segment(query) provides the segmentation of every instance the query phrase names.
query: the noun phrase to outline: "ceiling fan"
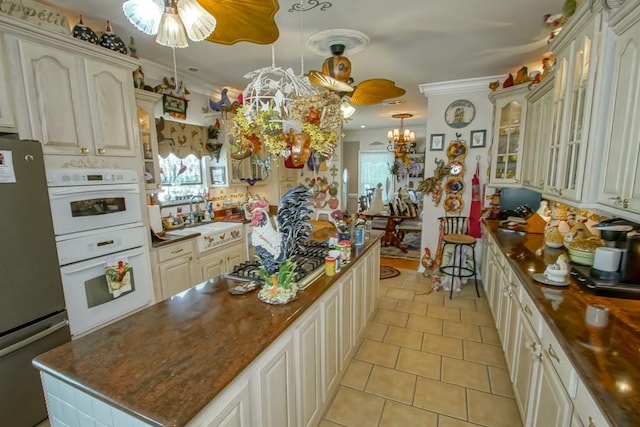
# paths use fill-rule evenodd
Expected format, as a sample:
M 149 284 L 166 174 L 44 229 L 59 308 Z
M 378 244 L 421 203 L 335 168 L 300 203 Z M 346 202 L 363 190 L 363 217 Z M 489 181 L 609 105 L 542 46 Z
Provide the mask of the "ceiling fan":
M 352 54 L 361 51 L 368 45 L 369 39 L 366 35 L 356 30 L 337 29 L 322 31 L 311 36 L 306 45 L 317 53 L 323 53 L 328 46 L 332 56 L 325 59 L 322 65 L 322 71 L 311 70 L 308 74 L 309 81 L 314 84 L 336 92 L 350 98 L 350 102 L 355 105 L 371 105 L 380 103 L 386 100 L 402 96 L 406 93 L 405 89 L 396 86 L 394 81 L 382 78 L 375 78 L 362 81 L 354 85 L 354 81 L 351 75 L 351 61 L 343 54 L 347 48 Z

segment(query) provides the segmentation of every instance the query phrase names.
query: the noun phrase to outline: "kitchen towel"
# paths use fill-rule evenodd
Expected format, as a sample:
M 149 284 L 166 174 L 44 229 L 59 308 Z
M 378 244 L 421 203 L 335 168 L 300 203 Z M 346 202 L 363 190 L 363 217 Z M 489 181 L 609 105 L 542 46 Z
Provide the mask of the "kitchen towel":
M 151 229 L 156 233 L 162 232 L 163 229 L 160 212 L 160 205 L 148 205 L 150 224 Z

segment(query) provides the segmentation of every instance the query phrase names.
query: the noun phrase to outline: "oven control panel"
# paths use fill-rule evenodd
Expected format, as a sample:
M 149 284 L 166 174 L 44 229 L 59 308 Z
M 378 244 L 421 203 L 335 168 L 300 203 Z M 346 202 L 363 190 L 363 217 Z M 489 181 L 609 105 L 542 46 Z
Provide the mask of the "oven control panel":
M 74 169 L 72 170 L 53 170 L 47 172 L 47 183 L 49 187 L 74 186 L 93 185 L 120 184 L 137 183 L 138 179 L 137 172 L 132 170 L 106 169 Z

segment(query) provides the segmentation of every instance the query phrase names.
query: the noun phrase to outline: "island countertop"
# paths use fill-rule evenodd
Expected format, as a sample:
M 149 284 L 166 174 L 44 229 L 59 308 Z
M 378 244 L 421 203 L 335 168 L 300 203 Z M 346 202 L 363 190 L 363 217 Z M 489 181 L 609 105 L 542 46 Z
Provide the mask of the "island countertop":
M 498 230 L 494 221 L 486 221 L 485 224 L 507 258 L 514 272 L 529 294 L 576 369 L 585 385 L 589 389 L 612 426 L 640 426 L 640 373 L 638 362 L 640 358 L 640 301 L 597 296 L 570 277 L 568 286 L 562 288 L 546 286 L 535 281 L 531 274 L 544 272 L 547 264 L 554 263 L 558 255 L 565 252 L 565 248 L 557 249 L 546 248 L 540 256 L 535 254 L 535 250 L 544 246 L 543 235 L 516 233 Z M 596 334 L 585 322 L 586 307 L 595 304 L 606 306 L 610 311 L 608 324 L 602 334 Z M 545 297 L 546 289 L 552 289 L 555 295 L 560 294 L 560 304 L 552 304 L 552 300 Z M 609 337 L 606 342 L 602 342 L 602 335 Z
M 322 275 L 307 288 L 297 293 L 297 299 L 285 305 L 269 305 L 258 300 L 256 292 L 240 296 L 231 295 L 228 291 L 236 282 L 220 277 L 214 278 L 92 333 L 36 357 L 33 362 L 35 367 L 91 395 L 152 425 L 167 426 L 181 426 L 186 424 L 212 400 L 239 374 L 380 239 L 380 233 L 372 232 L 372 238 L 352 250 L 352 262 L 333 277 Z

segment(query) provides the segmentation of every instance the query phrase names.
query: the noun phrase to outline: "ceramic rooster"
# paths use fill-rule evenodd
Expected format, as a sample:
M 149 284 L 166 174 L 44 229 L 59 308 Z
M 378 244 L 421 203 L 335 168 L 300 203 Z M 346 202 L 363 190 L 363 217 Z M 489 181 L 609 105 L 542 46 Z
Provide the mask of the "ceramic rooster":
M 242 95 L 238 96 L 238 100 L 232 102 L 228 96 L 228 88 L 223 88 L 221 92 L 221 96 L 220 100 L 216 102 L 212 100 L 209 100 L 209 105 L 212 110 L 217 111 L 225 111 L 235 113 L 239 107 L 242 103 Z
M 250 204 L 250 212 L 245 211 L 245 215 L 250 219 L 253 227 L 252 239 L 251 243 L 255 247 L 257 255 L 260 259 L 261 266 L 264 270 L 263 278 L 272 280 L 265 280 L 266 285 L 258 296 L 264 301 L 272 303 L 283 303 L 291 300 L 291 293 L 294 297 L 297 289 L 290 290 L 289 285 L 294 272 L 295 266 L 289 259 L 297 247 L 304 252 L 304 247 L 301 242 L 309 239 L 312 227 L 309 222 L 311 210 L 309 200 L 312 194 L 311 189 L 301 184 L 288 190 L 280 200 L 276 220 L 276 227 L 273 226 L 268 214 L 268 203 L 264 199 Z M 277 301 L 279 291 L 286 291 L 285 300 Z
M 434 270 L 437 266 L 435 260 L 431 257 L 431 253 L 429 248 L 425 246 L 425 251 L 423 257 L 421 261 L 422 266 L 425 268 L 423 274 L 425 277 L 429 277 L 433 274 Z

